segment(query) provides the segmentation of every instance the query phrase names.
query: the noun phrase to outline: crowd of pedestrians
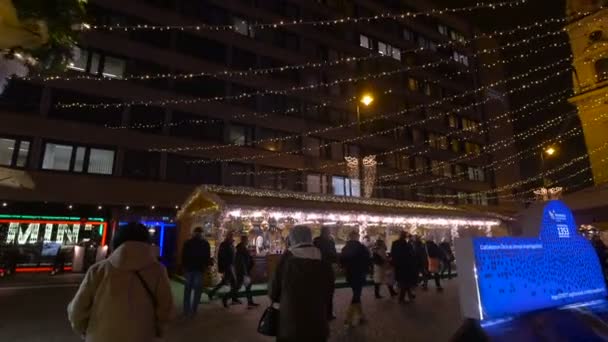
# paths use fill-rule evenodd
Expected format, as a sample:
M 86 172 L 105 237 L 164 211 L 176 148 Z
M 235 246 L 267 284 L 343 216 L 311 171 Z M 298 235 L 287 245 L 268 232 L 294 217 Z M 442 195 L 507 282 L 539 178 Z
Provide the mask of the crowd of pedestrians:
M 320 236 L 313 240 L 311 228 L 307 226 L 297 226 L 290 230 L 287 249 L 281 257 L 269 283 L 268 294 L 274 308 L 278 310 L 277 341 L 327 341 L 329 334 L 329 322 L 335 318 L 333 299 L 336 276 L 334 266 L 339 265 L 353 294 L 343 323 L 350 328 L 367 322 L 362 303 L 363 288 L 367 285 L 369 275 L 373 281 L 375 299 L 383 298 L 381 291 L 384 286 L 391 297 L 397 297 L 400 304 L 415 301 L 415 287 L 426 289 L 429 279 L 434 279 L 437 291 L 441 291 L 441 275 L 447 271 L 447 276 L 451 277 L 451 264 L 454 259 L 449 243 L 444 241 L 439 244 L 402 232 L 397 240 L 392 243 L 389 253 L 386 243 L 380 239 L 374 242 L 366 236 L 361 238 L 356 230 L 351 232 L 345 245 L 339 254 L 328 227 L 323 227 Z M 174 309 L 167 272 L 155 256 L 148 239 L 147 229 L 140 224 L 132 223 L 116 232 L 113 242 L 113 252 L 108 259 L 96 264 L 89 269 L 76 295 L 68 307 L 68 315 L 73 328 L 88 341 L 126 340 L 133 341 L 148 341 L 161 336 L 173 314 Z M 211 300 L 223 286 L 228 286 L 229 290 L 221 297 L 224 307 L 241 303 L 238 297 L 239 290 L 244 287 L 248 308 L 256 307 L 251 291 L 254 261 L 248 245 L 249 237 L 243 234 L 235 247 L 233 232 L 228 232 L 217 250 L 217 268 L 222 277 L 220 281 L 208 294 Z M 202 228 L 195 228 L 191 238 L 184 243 L 181 256 L 184 275 L 183 317 L 190 318 L 196 315 L 201 298 L 205 274 L 214 263 L 209 243 L 204 238 Z M 138 317 L 136 325 L 129 317 Z

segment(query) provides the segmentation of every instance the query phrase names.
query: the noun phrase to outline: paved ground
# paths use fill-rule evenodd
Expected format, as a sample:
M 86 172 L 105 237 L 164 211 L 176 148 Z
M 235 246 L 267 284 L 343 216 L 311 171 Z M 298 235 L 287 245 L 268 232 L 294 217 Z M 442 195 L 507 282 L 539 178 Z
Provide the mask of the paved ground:
M 374 300 L 371 287 L 364 291 L 364 306 L 370 322 L 365 326 L 356 328 L 349 332 L 343 329 L 342 322 L 350 294 L 348 290 L 338 290 L 336 296 L 336 304 L 338 319 L 332 323 L 332 342 L 343 341 L 355 342 L 364 341 L 400 342 L 407 341 L 447 341 L 450 335 L 458 328 L 460 318 L 457 297 L 456 279 L 447 282 L 446 291 L 442 293 L 419 291 L 416 304 L 398 305 L 395 300 L 388 299 Z M 76 342 L 80 339 L 73 335 L 66 320 L 66 306 L 76 290 L 76 285 L 67 281 L 72 279 L 68 277 L 63 281 L 56 280 L 47 287 L 31 286 L 23 282 L 6 283 L 0 284 L 0 341 L 31 342 Z M 171 342 L 192 341 L 234 342 L 238 341 L 257 342 L 273 341 L 256 333 L 255 329 L 259 318 L 267 302 L 266 297 L 256 297 L 257 301 L 263 305 L 254 310 L 248 310 L 243 306 L 234 306 L 226 311 L 218 301 L 202 305 L 199 316 L 192 320 L 177 319 L 172 325 L 166 339 Z M 179 297 L 180 285 L 175 284 L 175 295 Z

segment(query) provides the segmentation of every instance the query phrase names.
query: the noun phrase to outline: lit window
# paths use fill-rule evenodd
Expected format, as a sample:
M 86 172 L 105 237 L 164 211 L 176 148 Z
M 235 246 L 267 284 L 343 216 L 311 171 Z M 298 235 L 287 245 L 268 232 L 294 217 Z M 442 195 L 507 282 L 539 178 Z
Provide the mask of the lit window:
M 397 48 L 393 48 L 392 53 L 392 57 L 395 59 L 400 61 L 401 59 L 401 51 Z
M 72 60 L 68 63 L 67 68 L 72 70 L 81 71 L 86 71 L 87 64 L 88 60 L 88 51 L 76 47 L 73 49 L 72 56 Z
M 457 62 L 467 66 L 469 65 L 468 56 L 467 56 L 456 51 L 454 51 L 453 55 L 453 59 Z
M 7 166 L 11 166 L 12 164 L 14 152 L 16 141 L 12 139 L 0 139 L 0 165 Z
M 19 147 L 16 163 L 17 168 L 18 167 L 25 167 L 27 164 L 27 160 L 29 153 L 30 146 L 30 142 L 26 141 L 21 141 Z
M 438 32 L 443 35 L 448 36 L 448 30 L 447 26 L 443 25 L 439 24 L 441 25 L 438 25 Z
M 449 127 L 454 128 L 458 128 L 458 117 L 454 116 L 455 115 L 450 115 L 449 118 Z
M 75 158 L 73 171 L 78 172 L 82 172 L 84 168 L 84 162 L 86 149 L 83 147 L 77 147 L 76 152 Z
M 306 191 L 312 193 L 326 193 L 327 191 L 327 179 L 325 175 L 315 174 L 311 174 L 307 175 L 307 183 L 306 181 L 307 186 Z
M 360 46 L 368 49 L 372 49 L 372 42 L 370 38 L 362 34 L 360 36 Z
M 452 151 L 457 153 L 460 152 L 460 142 L 458 140 L 454 139 L 452 140 L 451 141 L 451 147 Z
M 413 92 L 419 90 L 419 82 L 415 79 L 410 77 L 409 79 L 408 77 L 408 89 Z
M 228 137 L 229 143 L 240 146 L 249 146 L 252 144 L 253 136 L 253 131 L 251 127 L 242 126 L 238 125 L 231 125 L 229 131 Z
M 104 65 L 102 73 L 103 76 L 111 78 L 123 78 L 125 73 L 126 61 L 122 59 L 106 56 L 104 61 Z
M 88 162 L 87 173 L 111 175 L 113 171 L 114 155 L 114 151 L 110 150 L 97 149 L 91 148 Z
M 45 147 L 44 157 L 43 162 L 42 169 L 49 170 L 70 171 L 70 164 L 72 156 L 73 147 L 68 145 L 60 145 L 51 143 L 47 143 Z
M 378 42 L 378 52 L 383 55 L 389 55 L 389 49 L 388 45 L 382 42 Z
M 481 168 L 477 167 L 470 167 L 469 165 L 468 170 L 468 176 L 469 180 L 477 181 L 481 181 L 482 183 L 485 179 L 485 176 L 483 171 Z
M 253 38 L 255 36 L 253 27 L 251 26 L 249 22 L 241 18 L 236 17 L 232 17 L 232 26 L 234 31 L 239 34 Z
M 602 82 L 608 80 L 608 58 L 604 58 L 595 62 L 595 66 L 598 82 Z
M 332 176 L 332 183 L 333 191 L 334 195 L 340 196 L 355 197 L 360 197 L 361 193 L 360 188 L 360 181 L 357 179 L 351 179 L 346 177 L 336 176 Z

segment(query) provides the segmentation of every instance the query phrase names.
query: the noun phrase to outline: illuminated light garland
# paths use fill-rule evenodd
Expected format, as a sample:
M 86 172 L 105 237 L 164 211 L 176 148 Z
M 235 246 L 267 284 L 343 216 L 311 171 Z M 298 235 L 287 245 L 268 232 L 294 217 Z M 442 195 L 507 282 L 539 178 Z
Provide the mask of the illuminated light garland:
M 382 78 L 413 70 L 413 67 L 405 67 L 378 73 L 369 73 L 362 76 L 343 78 L 328 82 L 323 82 L 300 86 L 296 86 L 284 89 L 275 89 L 242 93 L 237 95 L 223 96 L 219 96 L 208 98 L 197 97 L 189 98 L 175 98 L 148 100 L 139 100 L 109 103 L 83 103 L 79 102 L 65 103 L 59 103 L 56 108 L 100 108 L 104 109 L 111 108 L 119 108 L 131 106 L 161 106 L 183 104 L 187 104 L 206 103 L 220 101 L 225 101 L 240 100 L 257 96 L 274 95 L 284 95 L 294 92 L 310 90 L 320 88 L 327 88 L 346 83 L 365 81 Z M 554 35 L 563 34 L 562 30 L 545 34 L 539 34 L 535 36 L 512 43 L 506 44 L 494 49 L 484 49 L 479 53 L 488 53 L 492 51 L 504 48 L 526 44 L 534 40 Z M 429 64 L 440 65 L 446 62 L 440 60 Z M 425 51 L 424 47 L 421 51 Z M 455 61 L 451 60 L 451 63 Z
M 387 114 L 377 115 L 372 118 L 361 120 L 360 124 L 362 124 L 392 117 L 403 115 L 409 112 L 416 111 L 425 108 L 434 107 L 447 102 L 458 98 L 462 98 L 499 85 L 526 77 L 535 72 L 547 70 L 567 60 L 567 58 L 551 64 L 537 68 L 532 71 L 493 83 L 476 89 L 440 99 L 432 103 L 416 106 L 392 113 Z M 222 159 L 192 161 L 192 163 L 200 163 L 202 164 L 223 161 L 250 160 L 276 157 L 284 155 L 294 154 L 303 151 L 312 149 L 310 148 L 302 148 L 297 150 L 280 152 L 274 153 L 270 155 L 266 154 L 258 154 L 240 158 Z M 348 143 L 365 139 L 371 137 L 385 134 L 396 131 L 401 128 L 411 126 L 412 122 L 394 127 L 390 129 L 339 141 L 341 143 Z M 206 148 L 201 146 L 187 146 L 189 147 L 163 148 L 150 149 L 150 151 L 163 152 L 178 152 L 200 150 Z M 530 82 L 530 84 L 541 83 L 549 79 L 560 75 L 566 71 L 571 69 L 570 65 L 567 69 L 558 71 L 544 78 L 544 81 L 538 81 Z M 305 133 L 306 135 L 321 133 L 336 129 L 336 127 L 332 126 Z M 445 115 L 430 116 L 420 121 L 419 124 L 440 118 Z M 344 127 L 358 125 L 358 121 L 339 126 Z M 484 103 L 493 99 L 487 97 L 479 103 Z M 325 147 L 331 144 L 323 144 L 318 147 Z M 455 109 L 450 112 L 453 113 L 459 109 Z M 516 89 L 525 89 L 525 87 L 520 87 Z M 467 107 L 473 107 L 477 104 L 475 104 Z
M 270 174 L 280 174 L 316 170 L 344 165 L 344 162 L 334 162 L 330 161 L 326 164 L 318 168 L 312 168 L 312 167 L 273 171 L 267 170 L 262 171 L 234 172 L 233 175 L 249 175 L 253 174 L 257 175 Z M 566 90 L 558 91 L 548 95 L 545 97 L 531 102 L 519 108 L 520 109 L 505 112 L 500 115 L 485 122 L 480 122 L 480 127 L 489 123 L 499 120 L 503 117 L 507 117 L 527 109 L 537 104 L 548 100 L 555 96 L 566 93 L 571 93 L 571 88 Z M 405 151 L 413 148 L 427 145 L 430 140 L 428 139 L 418 145 L 410 145 L 394 149 L 377 154 L 377 156 L 382 156 Z M 465 106 L 449 112 L 448 114 L 458 113 L 459 111 L 471 109 L 471 106 Z M 510 94 L 520 90 L 520 88 L 516 88 L 505 93 Z M 464 130 L 458 130 L 451 133 L 452 134 L 456 134 L 466 131 Z M 412 125 L 425 123 L 421 121 L 411 122 Z M 548 105 L 554 105 L 557 101 L 553 101 Z M 569 97 L 564 97 L 559 100 L 567 100 Z M 539 109 L 540 110 L 546 109 L 546 107 Z M 421 153 L 425 153 L 423 150 Z
M 329 26 L 346 24 L 369 23 L 380 20 L 391 19 L 404 19 L 420 17 L 427 17 L 452 13 L 467 12 L 483 9 L 493 9 L 518 7 L 528 2 L 525 0 L 517 0 L 515 1 L 509 1 L 490 3 L 479 2 L 474 5 L 470 6 L 455 8 L 432 9 L 427 11 L 395 13 L 383 13 L 371 16 L 355 17 L 345 17 L 337 19 L 315 20 L 315 21 L 299 19 L 293 20 L 283 20 L 272 23 L 254 23 L 248 24 L 249 27 L 260 30 L 273 29 L 290 26 Z M 88 24 L 80 29 L 85 31 L 92 30 L 123 31 L 123 32 L 136 31 L 231 31 L 237 28 L 233 25 L 210 25 L 206 24 L 186 25 L 149 25 L 145 24 L 133 25 L 96 25 Z
M 354 179 L 359 179 L 360 177 L 359 157 L 346 156 L 345 158 L 347 174 L 349 178 Z
M 372 196 L 376 179 L 377 163 L 376 156 L 371 155 L 365 157 L 362 159 L 363 169 L 364 175 L 362 184 L 363 188 L 363 197 L 369 198 Z
M 227 69 L 218 71 L 208 72 L 174 74 L 172 73 L 155 73 L 149 74 L 131 75 L 121 78 L 106 78 L 89 75 L 70 76 L 54 75 L 39 75 L 27 77 L 23 79 L 36 79 L 46 81 L 62 80 L 66 81 L 73 80 L 112 81 L 149 80 L 160 79 L 189 79 L 201 77 L 241 77 L 271 74 L 294 70 L 301 70 L 311 68 L 317 68 L 330 67 L 343 64 L 365 61 L 380 58 L 392 58 L 379 53 L 375 53 L 367 56 L 354 56 L 344 57 L 329 61 L 319 62 L 309 62 L 297 65 L 285 65 L 277 67 L 241 70 L 233 70 Z M 527 26 L 518 26 L 514 29 L 506 30 L 497 30 L 489 33 L 485 33 L 465 41 L 465 43 L 470 43 L 481 38 L 492 38 L 505 36 L 514 34 L 519 32 L 523 32 L 550 24 L 564 21 L 564 18 L 552 18 Z M 548 36 L 561 34 L 564 30 L 560 29 L 561 30 L 551 31 L 544 35 L 537 35 L 536 38 L 544 38 Z M 401 53 L 415 53 L 428 50 L 428 48 L 422 47 L 405 50 Z M 436 47 L 448 47 L 456 44 L 456 42 L 451 41 L 443 43 L 438 43 Z M 492 52 L 497 48 L 494 48 L 482 50 L 471 57 Z M 585 24 L 582 23 L 578 26 L 587 26 L 600 19 L 594 19 L 593 21 Z M 452 58 L 447 58 L 450 62 L 454 62 Z
M 165 127 L 178 127 L 185 124 L 194 125 L 202 125 L 210 123 L 223 122 L 223 119 L 194 119 L 166 124 L 163 120 L 156 123 L 141 123 L 126 125 L 118 125 L 116 126 L 106 125 L 107 128 L 114 129 L 153 129 Z M 291 107 L 283 111 L 277 110 L 263 113 L 255 112 L 246 112 L 233 115 L 229 118 L 237 119 L 251 117 L 264 118 L 274 114 L 285 115 L 292 113 L 327 107 L 335 101 L 326 101 L 319 105 L 309 106 L 303 108 L 299 106 Z M 486 64 L 482 66 L 485 68 L 492 68 L 498 65 L 508 63 L 525 58 L 543 51 L 549 48 L 554 48 L 570 44 L 564 41 L 560 43 L 553 43 L 543 47 L 531 50 L 527 53 L 518 55 L 507 59 L 499 60 L 491 64 Z M 252 144 L 285 141 L 289 139 L 296 139 L 304 135 L 314 134 L 314 132 L 305 132 L 301 133 L 277 138 L 258 139 L 252 142 Z M 218 149 L 239 146 L 236 144 L 222 144 L 202 147 L 202 150 Z M 457 71 L 459 72 L 443 75 L 443 79 L 448 80 L 452 80 L 459 75 L 467 73 L 469 71 Z M 347 103 L 358 101 L 358 97 L 354 96 L 344 101 Z M 429 83 L 440 84 L 442 81 L 434 80 L 425 80 Z M 389 94 L 396 90 L 389 88 L 382 93 Z
M 485 146 L 482 152 L 487 154 L 508 146 L 517 142 L 516 139 L 522 137 L 526 139 L 539 133 L 553 126 L 558 124 L 567 118 L 578 114 L 578 109 L 569 112 L 565 115 L 561 115 L 555 118 L 549 120 L 540 125 L 533 127 L 526 131 L 518 133 L 512 136 Z M 426 170 L 416 171 L 413 173 L 406 171 L 382 176 L 381 179 L 389 179 L 394 180 L 395 176 L 405 175 L 410 176 L 414 176 L 426 174 L 429 172 L 441 170 L 443 166 L 461 162 L 475 158 L 481 155 L 474 152 L 469 152 L 465 154 L 447 161 L 442 161 L 437 167 Z M 586 108 L 596 108 L 602 106 L 605 99 L 608 98 L 608 95 L 595 100 L 596 104 L 594 105 L 584 107 Z M 592 121 L 597 121 L 608 115 L 607 113 L 593 119 Z M 578 130 L 576 128 L 570 131 Z M 510 140 L 510 144 L 506 142 Z

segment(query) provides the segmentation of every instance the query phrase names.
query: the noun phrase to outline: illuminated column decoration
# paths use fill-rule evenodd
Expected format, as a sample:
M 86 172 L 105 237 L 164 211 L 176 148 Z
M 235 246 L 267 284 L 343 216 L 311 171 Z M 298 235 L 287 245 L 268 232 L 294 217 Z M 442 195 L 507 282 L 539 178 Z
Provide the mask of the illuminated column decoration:
M 493 233 L 492 228 L 491 226 L 486 226 L 485 231 L 486 238 L 487 237 L 492 237 Z
M 453 241 L 458 238 L 459 238 L 459 226 L 455 226 L 450 229 L 450 230 L 452 241 Z
M 14 243 L 17 236 L 18 231 L 19 233 L 20 224 L 18 223 L 13 222 L 9 224 L 9 228 L 6 241 L 7 244 L 11 244 Z
M 556 200 L 560 198 L 563 190 L 563 187 L 543 188 L 545 187 L 534 190 L 533 192 L 535 196 L 536 201 L 543 201 Z
M 56 242 L 59 243 L 63 244 L 64 240 L 64 236 L 67 236 L 68 243 L 73 243 L 73 244 L 77 243 L 80 229 L 80 224 L 74 224 L 72 227 L 71 232 L 68 224 L 59 224 L 58 232 L 56 238 Z
M 361 223 L 359 226 L 359 240 L 362 241 L 363 241 L 363 239 L 367 234 L 368 230 L 367 229 L 367 223 Z
M 46 243 L 47 242 L 51 242 L 53 228 L 53 224 L 52 223 L 49 223 L 45 224 L 44 240 L 42 240 Z
M 37 242 L 40 224 L 38 223 L 30 223 L 25 231 L 25 232 L 22 230 L 18 228 L 19 233 L 18 236 L 18 245 L 22 245 L 27 243 L 34 244 Z
M 363 188 L 363 197 L 369 198 L 372 196 L 376 179 L 377 163 L 375 155 L 370 155 L 363 158 L 363 173 L 364 175 L 362 184 Z
M 359 159 L 356 157 L 347 156 L 345 157 L 347 172 L 347 174 L 350 179 L 359 179 L 360 177 Z

